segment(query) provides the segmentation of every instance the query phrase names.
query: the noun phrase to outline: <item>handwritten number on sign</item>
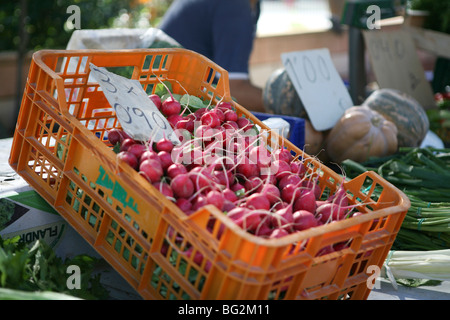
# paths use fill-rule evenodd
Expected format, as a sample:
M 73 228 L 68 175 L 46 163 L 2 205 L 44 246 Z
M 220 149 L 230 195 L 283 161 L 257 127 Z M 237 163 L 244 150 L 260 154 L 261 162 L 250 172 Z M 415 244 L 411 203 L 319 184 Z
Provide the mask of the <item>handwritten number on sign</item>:
M 161 114 L 155 113 L 157 112 L 152 112 L 152 117 L 154 121 L 161 129 L 165 129 L 167 128 L 166 123 L 163 119 Z
M 295 73 L 295 68 L 291 60 L 287 58 L 285 63 L 286 67 L 289 67 L 292 72 L 293 76 L 294 75 L 297 85 L 298 83 L 299 89 L 303 89 L 301 85 L 301 83 L 298 77 L 296 71 Z M 296 62 L 296 60 L 294 57 L 294 62 Z
M 303 71 L 305 76 L 309 83 L 313 84 L 317 82 L 318 78 L 317 77 L 317 69 L 320 75 L 322 76 L 323 80 L 330 81 L 331 75 L 329 70 L 323 57 L 319 55 L 315 65 L 308 56 L 303 56 L 301 61 Z M 297 60 L 294 56 L 293 62 L 288 58 L 285 62 L 285 66 L 290 68 L 300 89 L 303 89 L 300 79 L 295 71 L 296 69 L 294 65 L 297 64 Z
M 106 79 L 98 79 L 109 86 L 105 88 L 105 89 L 112 93 L 116 93 L 117 92 L 117 88 L 111 82 L 111 81 L 110 77 L 106 74 L 100 69 L 94 67 L 93 70 L 94 70 L 102 74 L 105 78 Z M 112 88 L 111 90 L 108 88 Z
M 306 77 L 307 78 L 309 82 L 314 83 L 316 82 L 317 78 L 315 69 L 311 61 L 308 56 L 303 56 L 303 66 Z
M 129 113 L 129 107 L 124 108 L 123 106 L 118 103 L 115 103 L 114 106 L 115 111 L 119 119 L 124 122 L 129 124 L 132 123 L 132 119 Z
M 380 54 L 384 54 L 386 58 L 390 59 L 391 61 L 395 59 L 402 59 L 405 55 L 405 50 L 404 43 L 400 39 L 396 38 L 391 43 L 385 39 L 375 39 L 371 41 L 372 53 L 372 58 L 378 60 L 381 58 Z
M 349 93 L 337 71 L 334 67 L 329 50 L 325 48 L 312 50 L 286 53 L 282 54 L 282 61 L 302 102 L 314 128 L 319 131 L 327 130 L 333 127 L 338 119 L 343 115 L 344 110 L 353 104 Z
M 319 56 L 318 59 L 318 67 L 320 72 L 322 76 L 325 80 L 329 81 L 331 77 L 330 74 L 330 72 L 323 57 L 321 56 Z
M 142 110 L 136 107 L 133 107 L 132 110 L 135 115 L 139 117 L 144 118 L 150 129 L 153 130 L 153 128 L 149 121 Z
M 401 59 L 404 57 L 405 53 L 404 43 L 400 41 L 398 40 L 400 39 L 395 39 L 395 51 L 398 58 Z

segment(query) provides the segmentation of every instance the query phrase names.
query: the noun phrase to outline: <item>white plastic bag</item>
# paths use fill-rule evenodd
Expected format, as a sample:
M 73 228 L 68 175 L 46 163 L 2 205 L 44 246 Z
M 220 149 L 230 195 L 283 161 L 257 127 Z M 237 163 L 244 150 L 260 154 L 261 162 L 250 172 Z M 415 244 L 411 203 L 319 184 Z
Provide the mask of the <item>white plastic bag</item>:
M 101 49 L 105 50 L 124 49 L 149 48 L 154 47 L 162 47 L 163 43 L 169 47 L 180 47 L 180 44 L 161 30 L 156 28 L 114 28 L 110 29 L 95 29 L 75 30 L 72 35 L 67 45 L 66 49 L 70 50 L 75 49 Z

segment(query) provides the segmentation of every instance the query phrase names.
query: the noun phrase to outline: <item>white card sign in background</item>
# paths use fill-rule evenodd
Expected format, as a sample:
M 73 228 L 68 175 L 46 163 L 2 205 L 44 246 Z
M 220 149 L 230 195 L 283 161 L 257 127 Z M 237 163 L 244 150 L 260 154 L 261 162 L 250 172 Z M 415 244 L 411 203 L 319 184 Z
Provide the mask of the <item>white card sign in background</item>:
M 331 129 L 342 116 L 347 108 L 353 106 L 353 101 L 342 79 L 336 69 L 331 59 L 330 52 L 326 47 L 322 49 L 318 49 L 284 53 L 281 56 L 283 64 L 305 108 L 312 125 L 316 130 L 321 131 Z
M 425 109 L 434 108 L 435 104 L 432 88 L 425 76 L 425 71 L 417 54 L 417 50 L 412 37 L 410 33 L 405 30 L 377 31 L 371 30 L 369 31 L 363 31 L 366 46 L 370 55 L 373 68 L 379 87 L 396 89 L 411 96 L 417 100 Z
M 179 144 L 180 142 L 166 118 L 162 114 L 148 96 L 138 80 L 131 80 L 108 71 L 102 67 L 98 67 L 90 63 L 91 74 L 99 84 L 105 95 L 108 101 L 115 111 L 118 119 L 123 129 L 133 138 L 140 141 L 147 141 L 151 139 L 157 141 L 165 137 L 169 139 L 175 144 Z

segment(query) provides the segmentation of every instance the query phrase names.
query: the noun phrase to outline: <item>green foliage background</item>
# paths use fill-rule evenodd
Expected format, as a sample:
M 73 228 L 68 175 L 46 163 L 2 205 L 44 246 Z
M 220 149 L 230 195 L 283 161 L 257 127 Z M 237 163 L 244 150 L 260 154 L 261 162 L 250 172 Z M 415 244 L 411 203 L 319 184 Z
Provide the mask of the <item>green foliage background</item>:
M 64 49 L 68 42 L 73 31 L 64 26 L 66 22 L 72 13 L 67 13 L 67 8 L 71 5 L 76 5 L 80 7 L 80 24 L 82 29 L 93 29 L 106 28 L 111 26 L 115 18 L 122 13 L 130 11 L 130 0 L 42 0 L 38 1 L 34 0 L 26 0 L 27 12 L 25 23 L 25 28 L 27 36 L 26 50 L 53 49 Z M 17 50 L 20 42 L 25 40 L 19 37 L 19 26 L 21 11 L 21 1 L 1 0 L 0 5 L 0 51 L 7 50 Z
M 450 33 L 450 1 L 446 0 L 409 0 L 408 3 L 409 8 L 416 10 L 424 10 L 429 11 L 429 15 L 425 22 L 424 27 L 428 29 L 446 33 Z

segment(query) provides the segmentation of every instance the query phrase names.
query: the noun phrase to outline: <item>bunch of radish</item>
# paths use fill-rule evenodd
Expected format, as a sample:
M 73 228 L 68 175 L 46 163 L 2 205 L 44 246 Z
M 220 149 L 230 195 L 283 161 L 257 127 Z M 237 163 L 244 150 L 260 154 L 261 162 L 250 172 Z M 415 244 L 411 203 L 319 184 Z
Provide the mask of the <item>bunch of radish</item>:
M 206 105 L 192 109 L 184 105 L 170 93 L 164 100 L 160 95 L 153 94 L 149 97 L 167 119 L 182 143 L 175 145 L 166 137 L 157 141 L 136 141 L 122 130 L 114 128 L 108 131 L 108 138 L 111 144 L 117 147 L 117 157 L 129 164 L 165 196 L 176 204 L 185 214 L 190 215 L 206 205 L 214 205 L 242 228 L 257 236 L 268 238 L 278 238 L 289 234 L 347 218 L 354 213 L 349 205 L 346 193 L 342 187 L 327 199 L 321 199 L 321 191 L 314 176 L 309 173 L 302 159 L 295 158 L 290 151 L 282 146 L 268 146 L 265 135 L 248 119 L 238 114 L 231 103 L 221 101 L 214 105 Z

